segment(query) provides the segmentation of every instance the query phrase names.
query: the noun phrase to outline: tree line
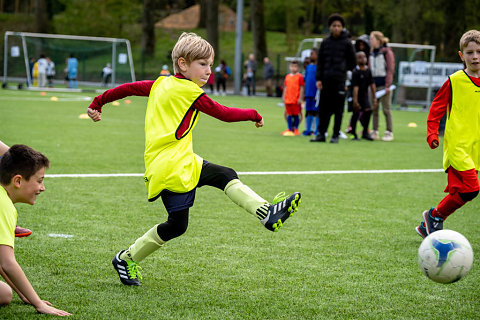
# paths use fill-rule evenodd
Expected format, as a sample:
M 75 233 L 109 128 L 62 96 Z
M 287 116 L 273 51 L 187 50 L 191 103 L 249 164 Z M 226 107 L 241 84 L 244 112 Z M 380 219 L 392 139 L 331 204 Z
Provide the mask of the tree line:
M 294 50 L 298 44 L 293 39 L 295 34 L 303 34 L 307 37 L 319 37 L 328 33 L 327 18 L 331 13 L 337 12 L 345 16 L 346 26 L 353 38 L 373 30 L 380 30 L 393 42 L 405 43 L 430 44 L 437 46 L 437 61 L 457 61 L 458 42 L 461 35 L 468 29 L 480 29 L 480 0 L 319 0 L 305 0 L 301 1 L 283 0 L 268 1 L 260 0 L 244 0 L 244 16 L 252 33 L 256 57 L 266 56 L 268 52 L 268 44 L 267 31 L 286 32 L 286 45 Z M 140 34 L 136 34 L 146 55 L 153 55 L 155 51 L 155 29 L 154 24 L 162 18 L 199 3 L 201 7 L 200 27 L 204 27 L 207 32 L 207 38 L 218 51 L 221 46 L 218 42 L 218 5 L 225 5 L 236 11 L 237 0 L 103 0 L 0 0 L 0 14 L 30 15 L 34 24 L 33 30 L 12 30 L 16 31 L 31 31 L 47 33 L 73 34 L 116 37 L 126 37 L 132 34 L 132 25 L 141 25 Z

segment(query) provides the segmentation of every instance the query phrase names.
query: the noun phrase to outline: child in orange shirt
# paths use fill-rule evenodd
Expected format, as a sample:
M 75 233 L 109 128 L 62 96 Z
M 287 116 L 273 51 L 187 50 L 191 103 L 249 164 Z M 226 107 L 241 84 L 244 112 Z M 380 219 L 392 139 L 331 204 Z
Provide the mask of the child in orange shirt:
M 285 105 L 286 114 L 288 129 L 282 132 L 282 135 L 287 136 L 299 135 L 298 127 L 299 127 L 301 111 L 301 105 L 303 100 L 304 94 L 304 88 L 305 84 L 303 76 L 299 72 L 299 65 L 297 61 L 292 61 L 289 66 L 290 73 L 285 77 L 284 86 L 285 87 L 283 92 L 282 99 Z

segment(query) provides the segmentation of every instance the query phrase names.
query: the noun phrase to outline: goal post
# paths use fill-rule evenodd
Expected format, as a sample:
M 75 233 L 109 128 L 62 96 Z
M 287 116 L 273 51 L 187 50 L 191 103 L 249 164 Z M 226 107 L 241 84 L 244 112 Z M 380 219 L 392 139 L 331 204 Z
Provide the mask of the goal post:
M 3 82 L 4 87 L 10 81 L 25 83 L 32 87 L 31 59 L 37 60 L 41 54 L 49 57 L 55 64 L 55 73 L 54 80 L 55 84 L 64 84 L 67 65 L 66 60 L 72 53 L 78 60 L 77 80 L 79 84 L 90 86 L 99 86 L 103 85 L 112 86 L 122 83 L 135 81 L 135 74 L 130 43 L 128 39 L 84 36 L 6 31 L 4 37 Z M 111 67 L 111 75 L 105 84 L 102 77 L 102 70 L 108 63 Z

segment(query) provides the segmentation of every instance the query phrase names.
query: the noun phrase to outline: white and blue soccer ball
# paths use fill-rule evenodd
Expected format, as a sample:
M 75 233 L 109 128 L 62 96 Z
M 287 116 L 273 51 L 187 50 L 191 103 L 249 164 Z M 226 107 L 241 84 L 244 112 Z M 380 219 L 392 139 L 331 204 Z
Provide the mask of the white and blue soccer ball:
M 473 252 L 470 244 L 466 238 L 461 234 L 452 230 L 440 230 L 432 233 L 424 239 L 419 248 L 418 253 L 418 263 L 420 268 L 427 277 L 436 282 L 441 283 L 452 283 L 458 281 L 467 275 L 471 268 L 473 263 Z

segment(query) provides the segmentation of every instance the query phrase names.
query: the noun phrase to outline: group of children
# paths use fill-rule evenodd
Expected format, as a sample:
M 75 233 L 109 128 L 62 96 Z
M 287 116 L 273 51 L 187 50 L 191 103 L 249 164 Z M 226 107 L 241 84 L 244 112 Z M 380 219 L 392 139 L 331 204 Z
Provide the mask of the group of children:
M 364 35 L 358 38 L 355 43 L 356 55 L 356 66 L 351 72 L 350 84 L 346 88 L 347 93 L 348 109 L 352 114 L 346 133 L 351 134 L 354 140 L 359 140 L 356 128 L 358 120 L 363 128 L 361 138 L 370 141 L 378 139 L 378 103 L 376 95 L 377 88 L 375 83 L 379 83 L 381 89 L 390 85 L 392 80 L 387 76 L 378 74 L 374 75 L 369 67 L 370 41 L 382 41 L 376 39 L 384 39 L 383 34 L 375 30 L 370 36 Z M 324 137 L 320 140 L 314 139 L 314 141 L 325 141 L 324 132 L 319 133 L 320 115 L 319 110 L 320 92 L 325 90 L 325 94 L 330 94 L 329 90 L 339 90 L 335 88 L 326 87 L 322 90 L 318 90 L 317 68 L 318 48 L 313 48 L 310 52 L 304 75 L 301 74 L 298 61 L 292 61 L 289 65 L 289 74 L 285 77 L 283 94 L 282 98 L 285 106 L 285 117 L 287 121 L 287 130 L 283 131 L 281 135 L 288 136 L 299 135 L 299 126 L 302 116 L 302 102 L 305 101 L 305 130 L 302 135 L 308 136 L 312 135 Z M 382 140 L 387 141 L 393 141 L 390 107 L 392 93 L 385 89 L 389 93 L 382 98 L 382 104 L 387 122 L 387 130 Z M 387 64 L 383 59 L 384 65 L 394 65 L 393 54 L 389 48 L 384 46 L 389 56 Z M 339 128 L 341 118 L 336 113 L 343 112 L 343 95 L 339 111 L 335 111 L 336 121 L 335 126 Z M 372 112 L 374 116 L 374 127 L 370 136 L 369 126 Z M 378 49 L 374 49 L 373 54 L 377 55 Z M 381 53 L 378 58 L 383 58 L 385 54 Z M 388 74 L 394 74 L 392 69 Z M 368 92 L 372 95 L 369 99 Z
M 193 152 L 192 133 L 201 112 L 227 122 L 252 121 L 257 128 L 264 126 L 264 120 L 255 109 L 242 109 L 225 107 L 210 99 L 201 88 L 207 83 L 213 62 L 214 54 L 212 47 L 202 38 L 192 33 L 182 33 L 172 52 L 175 75 L 168 77 L 160 77 L 155 81 L 141 81 L 125 84 L 106 91 L 94 99 L 88 109 L 88 116 L 96 122 L 101 120 L 102 107 L 106 104 L 130 95 L 148 96 L 145 124 L 146 141 L 145 148 L 145 180 L 149 201 L 154 201 L 161 197 L 168 214 L 167 221 L 154 226 L 127 248 L 121 250 L 114 256 L 112 263 L 123 285 L 140 285 L 138 263 L 171 240 L 183 234 L 188 226 L 189 208 L 193 206 L 196 188 L 208 185 L 220 189 L 235 203 L 257 218 L 269 231 L 277 231 L 297 209 L 302 195 L 296 192 L 289 196 L 279 195 L 270 203 L 241 182 L 233 169 L 208 162 Z M 464 34 L 460 41 L 460 56 L 466 68 L 451 75 L 439 91 L 432 105 L 428 119 L 428 132 L 427 141 L 432 149 L 439 147 L 438 126 L 443 114 L 447 113 L 444 146 L 444 167 L 448 174 L 447 196 L 436 207 L 425 211 L 422 215 L 422 221 L 416 230 L 422 237 L 443 228 L 443 221 L 453 212 L 475 197 L 479 191 L 478 173 L 480 158 L 480 98 L 478 94 L 480 83 L 480 31 L 473 30 Z M 50 303 L 39 298 L 17 262 L 14 253 L 14 231 L 18 214 L 13 204 L 19 202 L 34 204 L 38 195 L 45 190 L 43 182 L 45 171 L 49 166 L 48 157 L 24 145 L 13 145 L 0 160 L 0 273 L 6 283 L 0 281 L 0 306 L 12 302 L 12 288 L 25 303 L 33 305 L 38 312 L 63 316 L 70 313 L 52 307 Z M 304 95 L 300 94 L 290 97 L 284 96 L 291 106 L 290 111 L 298 116 L 298 105 Z M 367 96 L 359 94 L 359 85 L 354 87 L 354 107 L 361 111 Z M 365 69 L 365 54 L 357 53 L 359 78 Z M 288 81 L 301 88 L 302 81 L 298 77 L 290 77 Z M 291 63 L 292 76 L 297 74 L 296 63 Z M 290 115 L 292 127 L 296 124 L 294 115 Z

